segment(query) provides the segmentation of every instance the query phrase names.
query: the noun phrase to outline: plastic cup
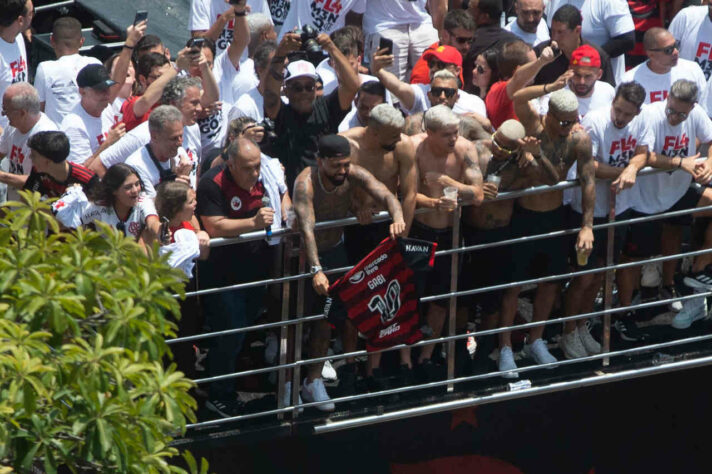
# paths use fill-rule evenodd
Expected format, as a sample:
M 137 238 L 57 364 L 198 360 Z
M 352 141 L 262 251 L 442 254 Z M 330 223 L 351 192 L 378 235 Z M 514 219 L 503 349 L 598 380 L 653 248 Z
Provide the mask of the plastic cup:
M 445 187 L 443 191 L 443 196 L 448 199 L 455 201 L 457 201 L 458 195 L 458 191 L 456 187 L 454 187 L 448 186 L 450 187 Z
M 492 174 L 487 176 L 486 181 L 486 182 L 493 183 L 498 189 L 501 181 L 501 177 L 497 175 Z
M 582 249 L 576 249 L 577 261 L 578 265 L 582 267 L 587 265 L 589 257 L 589 253 Z

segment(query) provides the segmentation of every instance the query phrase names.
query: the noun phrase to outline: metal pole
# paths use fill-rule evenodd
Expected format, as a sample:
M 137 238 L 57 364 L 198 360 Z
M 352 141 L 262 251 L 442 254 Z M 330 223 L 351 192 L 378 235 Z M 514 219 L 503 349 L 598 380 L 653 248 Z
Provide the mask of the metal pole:
M 615 274 L 614 270 L 608 270 L 605 275 L 604 292 L 604 310 L 608 310 L 612 307 L 613 301 L 613 285 Z M 614 258 L 614 241 L 615 227 L 611 226 L 607 230 L 606 266 L 609 267 L 613 266 Z M 604 353 L 610 352 L 610 337 L 611 315 L 608 313 L 603 316 L 603 334 L 602 339 L 603 345 L 602 349 Z M 611 187 L 609 190 L 609 222 L 615 222 L 616 193 Z M 608 366 L 611 360 L 607 357 L 602 360 L 602 366 Z
M 301 384 L 300 370 L 300 366 L 298 365 L 293 368 L 292 381 L 292 385 L 291 404 L 294 406 L 298 405 L 299 399 L 299 392 Z M 297 324 L 294 332 L 295 336 L 294 347 L 294 361 L 301 361 L 302 354 L 303 324 Z M 304 279 L 299 279 L 297 286 L 297 305 L 296 312 L 297 319 L 301 319 L 304 314 Z M 300 237 L 299 254 L 299 262 L 298 273 L 303 273 L 306 268 L 306 257 L 302 239 Z M 298 417 L 298 410 L 292 411 L 292 418 Z
M 281 248 L 282 246 L 282 276 L 288 276 L 290 272 L 289 266 L 292 249 L 292 245 L 291 238 L 287 237 L 282 239 Z M 279 364 L 281 367 L 287 363 L 287 357 L 289 326 L 284 325 L 280 327 Z M 290 283 L 285 281 L 282 285 L 282 296 L 281 319 L 282 323 L 288 321 L 289 317 L 290 290 L 289 289 Z M 286 369 L 281 369 L 278 373 L 277 402 L 278 408 L 284 408 L 284 395 L 286 380 Z M 295 390 L 294 385 L 291 390 Z M 280 414 L 280 420 L 283 415 Z
M 460 244 L 460 230 L 461 206 L 458 205 L 453 212 L 452 241 L 452 248 L 458 248 Z M 451 296 L 449 303 L 449 313 L 448 336 L 454 336 L 456 332 L 457 308 L 457 296 Z M 447 345 L 447 379 L 450 380 L 454 378 L 455 372 L 455 340 L 450 340 Z M 451 293 L 457 292 L 459 253 L 453 253 L 451 257 L 451 274 L 450 289 Z M 454 392 L 454 384 L 447 384 L 447 392 Z

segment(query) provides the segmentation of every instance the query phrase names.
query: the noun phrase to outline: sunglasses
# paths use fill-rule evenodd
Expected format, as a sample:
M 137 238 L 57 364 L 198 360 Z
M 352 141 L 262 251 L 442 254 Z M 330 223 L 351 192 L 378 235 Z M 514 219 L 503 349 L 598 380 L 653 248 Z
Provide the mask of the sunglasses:
M 454 37 L 458 44 L 464 44 L 466 43 L 469 44 L 473 43 L 474 39 L 474 37 L 462 37 L 454 35 L 452 32 L 448 31 L 449 34 Z
M 562 128 L 567 128 L 579 123 L 579 119 L 578 118 L 574 120 L 560 121 L 558 121 L 559 126 Z
M 649 51 L 661 52 L 666 55 L 672 55 L 675 49 L 679 50 L 680 45 L 680 41 L 676 40 L 674 44 L 670 46 L 663 48 L 661 48 L 649 49 Z
M 297 83 L 293 83 L 288 86 L 288 87 L 292 92 L 296 93 L 300 93 L 304 91 L 309 92 L 314 92 L 316 88 L 317 87 L 313 84 L 309 85 L 304 85 Z
M 433 96 L 438 97 L 442 95 L 444 93 L 446 98 L 451 98 L 456 94 L 457 90 L 457 89 L 453 88 L 441 87 L 433 87 L 429 90 Z
M 684 120 L 687 119 L 687 118 L 689 114 L 684 112 L 680 112 L 673 109 L 669 107 L 668 106 L 665 110 L 666 116 L 676 115 L 677 116 Z
M 491 141 L 494 146 L 501 152 L 510 155 L 517 153 L 518 149 L 512 149 L 501 146 L 496 140 L 495 137 L 496 133 L 495 133 L 491 135 Z
M 478 74 L 484 74 L 485 72 L 485 70 L 483 66 L 479 65 L 477 65 L 475 69 Z

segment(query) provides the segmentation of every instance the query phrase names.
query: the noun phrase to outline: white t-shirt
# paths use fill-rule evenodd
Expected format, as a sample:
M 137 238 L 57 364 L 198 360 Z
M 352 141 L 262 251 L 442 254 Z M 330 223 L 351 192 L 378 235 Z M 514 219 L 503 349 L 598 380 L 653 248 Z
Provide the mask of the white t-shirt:
M 696 154 L 696 138 L 705 143 L 712 141 L 712 121 L 699 105 L 695 106 L 686 120 L 676 126 L 671 126 L 665 115 L 666 101 L 659 101 L 644 107 L 641 115 L 644 122 L 654 135 L 654 146 L 650 151 L 670 157 L 688 157 Z M 648 176 L 643 176 L 638 179 L 638 195 L 632 207 L 638 212 L 650 214 L 666 211 L 684 195 L 691 184 L 692 178 L 690 174 L 682 170 L 676 170 L 672 172 L 663 172 Z
M 28 139 L 35 134 L 42 131 L 54 131 L 58 130 L 58 126 L 43 113 L 40 113 L 40 117 L 36 124 L 25 135 L 16 128 L 9 126 L 5 129 L 0 137 L 0 154 L 4 155 L 8 162 L 8 167 L 7 172 L 18 175 L 29 175 L 33 165 L 30 156 L 30 150 L 27 144 Z M 7 200 L 19 200 L 20 197 L 16 188 L 8 186 Z
M 240 96 L 234 106 L 230 111 L 228 116 L 228 120 L 231 121 L 236 118 L 244 116 L 250 117 L 257 122 L 264 120 L 264 101 L 263 97 L 255 86 Z
M 100 159 L 103 166 L 108 169 L 112 165 L 125 162 L 128 157 L 136 151 L 150 142 L 150 134 L 147 121 L 137 126 L 129 132 L 125 134 L 122 138 L 100 154 Z M 199 127 L 197 123 L 190 126 L 184 126 L 183 139 L 183 147 L 189 155 L 196 157 L 200 161 L 202 154 L 202 147 Z
M 669 26 L 669 30 L 673 35 L 677 39 L 681 42 L 680 51 L 680 57 L 697 62 L 708 80 L 712 75 L 712 21 L 710 20 L 707 6 L 691 6 L 681 10 L 673 19 Z
M 706 101 L 702 104 L 703 108 L 707 111 L 708 116 L 712 117 L 712 76 L 708 81 L 706 88 L 706 91 L 704 95 L 706 97 Z
M 608 83 L 601 81 L 595 81 L 593 92 L 589 97 L 583 98 L 577 96 L 579 116 L 581 121 L 587 114 L 590 111 L 606 107 L 611 105 L 615 97 L 615 89 Z M 539 99 L 539 112 L 542 116 L 547 113 L 550 94 L 547 94 Z M 568 84 L 564 88 L 570 90 Z
M 680 58 L 677 65 L 673 67 L 669 73 L 665 74 L 659 74 L 652 71 L 649 67 L 647 61 L 626 72 L 623 77 L 623 82 L 636 81 L 642 85 L 646 91 L 645 104 L 665 100 L 671 85 L 679 79 L 685 79 L 694 81 L 697 84 L 700 96 L 699 103 L 704 103 L 706 91 L 706 80 L 700 68 L 695 62 Z
M 229 117 L 233 107 L 228 103 L 223 103 L 220 111 L 217 112 L 208 117 L 197 121 L 201 135 L 201 150 L 202 156 L 206 156 L 214 150 L 222 148 L 226 135 L 229 124 Z
M 76 78 L 79 71 L 89 64 L 102 64 L 98 59 L 77 54 L 64 56 L 54 61 L 43 61 L 38 65 L 35 77 L 34 85 L 39 95 L 41 102 L 45 102 L 45 114 L 56 123 L 60 124 L 65 116 L 71 112 L 80 99 Z
M 317 65 L 316 70 L 322 81 L 324 89 L 324 95 L 328 94 L 338 87 L 338 79 L 334 70 L 328 62 L 328 58 L 325 59 Z M 362 84 L 369 81 L 380 81 L 377 77 L 367 74 L 359 73 L 360 83 Z M 390 92 L 386 89 L 386 103 L 393 104 Z
M 220 97 L 220 101 L 232 104 L 235 102 L 236 98 L 233 94 L 233 85 L 239 74 L 239 69 L 235 68 L 227 53 L 227 49 L 217 55 L 213 64 L 212 73 L 218 85 Z
M 67 159 L 71 162 L 82 164 L 95 152 L 108 136 L 108 133 L 114 124 L 114 110 L 110 104 L 102 113 L 100 117 L 95 117 L 88 114 L 79 102 L 63 120 L 60 126 L 60 130 L 66 133 L 70 143 L 70 153 Z
M 357 110 L 353 107 L 350 112 L 347 114 L 339 125 L 338 130 L 339 133 L 343 132 L 352 128 L 359 127 L 363 127 L 367 125 L 361 123 L 358 117 Z
M 26 50 L 23 36 L 18 34 L 13 43 L 9 43 L 0 37 L 0 99 L 7 88 L 12 84 L 19 82 L 27 82 L 29 78 L 28 75 L 28 67 Z M 6 116 L 0 114 L 0 127 L 5 128 L 8 126 L 8 120 Z
M 119 224 L 121 222 L 112 206 L 102 206 L 89 201 L 80 186 L 71 186 L 60 199 L 52 204 L 52 209 L 59 222 L 69 228 L 77 228 L 98 221 L 106 223 L 115 228 L 121 230 Z M 122 222 L 124 235 L 138 239 L 150 216 L 158 216 L 153 201 L 142 193 L 139 197 L 138 202 L 132 209 L 126 220 Z
M 190 31 L 195 31 L 208 30 L 222 14 L 232 6 L 223 0 L 192 0 L 191 11 L 190 11 L 188 27 Z M 227 23 L 216 42 L 216 55 L 227 49 L 233 38 L 234 20 Z M 247 0 L 247 4 L 251 9 L 251 13 L 263 13 L 269 17 L 271 17 L 267 0 Z M 242 55 L 242 59 L 247 58 L 247 47 Z
M 650 150 L 653 145 L 653 136 L 652 132 L 641 119 L 640 113 L 627 126 L 621 129 L 617 128 L 611 119 L 611 107 L 609 106 L 590 111 L 581 123 L 590 136 L 592 144 L 592 155 L 596 161 L 618 168 L 623 168 L 628 165 L 638 146 L 647 146 Z M 596 198 L 594 212 L 594 217 L 607 217 L 609 212 L 610 186 L 610 180 L 596 180 Z M 637 183 L 633 188 L 624 190 L 616 195 L 616 216 L 630 208 L 636 192 Z M 582 197 L 580 188 L 574 188 L 572 196 L 571 207 L 578 212 L 582 213 Z M 574 165 L 574 178 L 576 168 Z
M 143 146 L 126 159 L 126 164 L 133 167 L 138 173 L 143 185 L 144 191 L 149 198 L 155 198 L 156 192 L 156 188 L 161 181 L 159 171 L 156 167 L 149 154 L 147 147 Z M 189 176 L 191 187 L 196 190 L 196 183 L 198 163 L 194 156 L 188 155 L 182 147 L 179 147 L 176 156 L 170 160 L 163 162 L 159 162 L 163 169 L 170 170 L 172 160 L 174 165 L 178 165 L 179 161 L 184 157 L 191 162 L 192 168 Z
M 580 11 L 585 0 L 549 0 L 545 2 L 545 7 L 544 12 L 546 16 L 548 26 L 551 27 L 552 18 L 556 12 L 560 7 L 568 4 L 575 6 Z
M 482 98 L 459 89 L 459 97 L 452 110 L 455 114 L 476 113 L 483 117 L 487 117 L 485 104 Z M 432 106 L 427 94 L 430 90 L 430 84 L 411 84 L 415 95 L 414 106 L 408 111 L 408 115 L 426 111 Z
M 550 39 L 549 29 L 544 18 L 541 19 L 534 34 L 523 30 L 518 24 L 515 18 L 503 28 L 511 32 L 530 45 L 533 46 Z
M 583 19 L 582 30 L 581 32 L 583 39 L 602 47 L 608 40 L 619 35 L 634 31 L 634 25 L 628 4 L 625 0 L 586 0 L 581 7 L 581 12 Z M 610 59 L 617 85 L 621 82 L 625 70 L 624 55 Z
M 406 1 L 398 0 L 368 0 L 367 7 L 363 17 L 363 30 L 365 35 L 370 35 L 395 26 L 413 24 L 417 25 L 428 24 L 432 25 L 432 19 L 430 15 L 426 10 L 427 0 L 410 0 Z
M 248 58 L 243 61 L 241 60 L 239 69 L 232 80 L 232 98 L 231 103 L 235 103 L 242 95 L 254 87 L 257 87 L 259 83 L 259 79 L 256 74 L 254 67 L 254 61 Z
M 301 29 L 303 25 L 309 24 L 321 32 L 329 34 L 334 31 L 341 28 L 345 25 L 346 14 L 350 11 L 360 14 L 364 13 L 366 9 L 366 0 L 342 0 L 300 1 L 298 0 L 292 3 L 281 28 L 278 41 L 280 41 L 284 34 L 291 31 L 296 27 Z

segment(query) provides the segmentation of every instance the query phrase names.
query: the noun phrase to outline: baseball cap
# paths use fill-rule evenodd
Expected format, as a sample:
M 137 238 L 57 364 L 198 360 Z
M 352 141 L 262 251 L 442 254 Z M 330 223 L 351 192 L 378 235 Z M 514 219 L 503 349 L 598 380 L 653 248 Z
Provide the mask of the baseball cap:
M 104 66 L 99 64 L 90 64 L 80 70 L 76 78 L 77 86 L 81 88 L 106 89 L 117 83 L 111 79 L 108 72 Z
M 317 81 L 318 77 L 314 65 L 308 61 L 304 60 L 297 60 L 288 64 L 285 71 L 284 80 L 286 82 L 299 77 L 310 77 Z
M 345 137 L 334 134 L 321 136 L 318 143 L 319 152 L 319 156 L 326 158 L 341 158 L 350 156 L 350 143 Z
M 589 45 L 582 45 L 573 51 L 570 61 L 570 66 L 575 66 L 594 67 L 601 68 L 601 60 L 598 51 L 593 47 Z
M 441 45 L 436 48 L 426 50 L 426 51 L 423 55 L 423 59 L 427 62 L 432 56 L 447 64 L 454 64 L 462 68 L 462 56 L 458 50 L 451 46 Z

